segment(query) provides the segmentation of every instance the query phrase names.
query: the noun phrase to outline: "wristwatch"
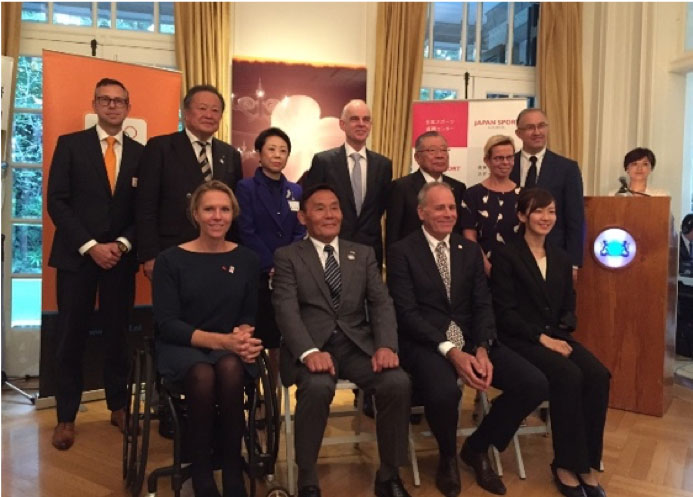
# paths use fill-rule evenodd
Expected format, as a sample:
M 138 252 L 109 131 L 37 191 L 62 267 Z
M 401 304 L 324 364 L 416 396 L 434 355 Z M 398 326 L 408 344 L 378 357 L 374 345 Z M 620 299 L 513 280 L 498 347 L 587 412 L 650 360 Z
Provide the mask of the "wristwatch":
M 121 241 L 116 241 L 117 246 L 121 253 L 123 253 L 123 254 L 128 252 L 128 247 Z

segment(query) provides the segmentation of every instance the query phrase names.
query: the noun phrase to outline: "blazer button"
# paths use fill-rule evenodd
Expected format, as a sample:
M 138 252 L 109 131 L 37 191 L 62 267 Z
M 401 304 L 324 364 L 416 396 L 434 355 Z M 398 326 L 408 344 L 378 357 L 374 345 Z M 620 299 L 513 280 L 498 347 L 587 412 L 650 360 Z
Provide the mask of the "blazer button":
M 278 238 L 282 238 L 283 236 L 284 235 L 280 232 L 277 232 L 277 234 Z
M 192 194 L 188 192 L 187 194 L 186 192 L 186 199 L 190 199 L 192 195 Z

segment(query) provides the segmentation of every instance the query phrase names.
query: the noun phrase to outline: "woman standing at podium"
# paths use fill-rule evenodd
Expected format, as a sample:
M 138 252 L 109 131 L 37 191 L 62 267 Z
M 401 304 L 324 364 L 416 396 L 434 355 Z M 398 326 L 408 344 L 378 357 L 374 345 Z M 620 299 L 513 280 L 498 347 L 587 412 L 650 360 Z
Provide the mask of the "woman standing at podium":
M 561 249 L 546 243 L 546 237 L 556 223 L 556 211 L 554 199 L 548 191 L 538 188 L 521 191 L 518 199 L 517 214 L 521 224 L 521 237 L 495 252 L 491 276 L 491 285 L 499 339 L 535 365 L 546 375 L 550 385 L 549 408 L 552 425 L 554 456 L 551 468 L 558 490 L 567 497 L 605 497 L 605 492 L 598 482 L 595 470 L 599 468 L 602 457 L 603 434 L 609 395 L 610 373 L 595 356 L 571 336 L 576 326 L 575 305 L 571 263 L 566 253 Z
M 664 190 L 648 187 L 648 180 L 655 167 L 656 162 L 656 158 L 654 154 L 650 149 L 638 147 L 628 152 L 624 158 L 624 169 L 628 177 L 628 188 L 621 188 L 610 192 L 610 196 L 618 195 L 647 197 L 648 196 L 670 196 L 668 192 Z

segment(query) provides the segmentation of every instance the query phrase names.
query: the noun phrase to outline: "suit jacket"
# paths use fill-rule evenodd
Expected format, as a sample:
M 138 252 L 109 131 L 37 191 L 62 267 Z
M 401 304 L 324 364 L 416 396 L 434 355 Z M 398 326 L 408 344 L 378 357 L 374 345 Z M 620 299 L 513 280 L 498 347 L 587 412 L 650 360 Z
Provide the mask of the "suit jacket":
M 280 182 L 280 203 L 268 185 L 268 180 L 259 166 L 253 177 L 241 180 L 237 185 L 236 194 L 240 207 L 240 216 L 237 220 L 241 242 L 253 250 L 260 256 L 262 272 L 267 272 L 274 266 L 273 255 L 276 248 L 286 245 L 304 238 L 305 228 L 297 219 L 298 204 L 301 198 L 302 190 L 298 184 L 290 182 L 282 175 Z
M 272 299 L 277 323 L 282 335 L 281 358 L 282 381 L 287 385 L 294 384 L 299 355 L 312 348 L 322 349 L 334 330 L 339 329 L 367 354 L 372 356 L 377 348 L 388 347 L 397 351 L 397 331 L 395 314 L 391 299 L 383 282 L 372 248 L 339 238 L 339 263 L 342 281 L 341 300 L 338 310 L 333 307 L 329 289 L 325 281 L 323 268 L 314 245 L 309 238 L 278 249 L 275 253 L 275 272 L 273 282 L 274 289 Z
M 139 170 L 136 222 L 139 242 L 138 257 L 141 262 L 154 258 L 161 250 L 194 239 L 198 234 L 187 213 L 190 196 L 197 187 L 205 181 L 193 147 L 185 131 L 180 131 L 172 134 L 155 137 L 148 141 L 140 161 Z M 228 144 L 213 138 L 212 143 L 213 167 L 213 179 L 221 180 L 233 189 L 242 177 L 241 157 L 238 151 Z
M 683 262 L 693 262 L 693 256 L 689 249 L 689 241 L 685 238 L 682 232 L 679 237 L 680 246 L 679 247 L 679 259 L 680 263 Z
M 547 149 L 541 167 L 539 176 L 537 180 L 537 186 L 550 191 L 556 200 L 557 222 L 547 238 L 549 242 L 567 251 L 574 266 L 582 266 L 585 229 L 583 187 L 581 174 L 577 162 L 554 153 Z M 520 151 L 515 156 L 515 163 L 510 177 L 516 184 L 520 185 Z
M 426 182 L 420 169 L 410 174 L 398 179 L 392 183 L 387 207 L 386 226 L 386 247 L 388 247 L 422 226 L 417 212 L 418 204 L 418 193 Z M 466 188 L 465 184 L 443 174 L 443 181 L 452 187 L 457 207 L 457 224 L 455 230 L 462 234 L 461 223 L 462 198 Z
M 134 249 L 121 257 L 121 262 L 132 265 L 134 271 L 137 267 L 134 252 L 136 246 L 134 198 L 136 192 L 133 181 L 143 146 L 123 134 L 121 162 L 113 194 L 109 183 L 96 127 L 59 137 L 51 165 L 47 193 L 47 210 L 56 228 L 48 264 L 58 269 L 76 271 L 88 260 L 78 252 L 81 246 L 93 239 L 100 243 L 113 242 L 119 237 L 126 237 Z
M 423 231 L 419 229 L 398 242 L 394 243 L 388 251 L 387 282 L 395 305 L 401 346 L 403 349 L 413 343 L 436 350 L 440 343 L 447 340 L 446 332 L 452 320 L 463 330 L 467 350 L 494 341 L 496 334 L 491 297 L 483 267 L 481 251 L 478 245 L 456 233 L 450 235 L 451 296 L 448 300 L 445 287 Z
M 333 187 L 338 195 L 343 216 L 340 234 L 340 238 L 357 242 L 373 247 L 379 264 L 382 264 L 382 236 L 381 219 L 385 209 L 389 188 L 392 178 L 392 163 L 390 159 L 366 149 L 367 162 L 366 191 L 360 214 L 357 216 L 349 172 L 345 146 L 343 146 L 321 152 L 314 156 L 311 167 L 304 181 L 304 189 L 319 183 L 326 183 Z
M 571 333 L 576 328 L 575 304 L 575 295 L 572 277 L 572 265 L 568 256 L 563 250 L 547 242 L 545 246 L 547 260 L 546 281 L 542 276 L 535 259 L 522 236 L 495 252 L 491 274 L 491 285 L 498 332 L 503 342 L 511 346 L 515 340 L 536 342 L 542 333 L 565 340 L 572 340 Z

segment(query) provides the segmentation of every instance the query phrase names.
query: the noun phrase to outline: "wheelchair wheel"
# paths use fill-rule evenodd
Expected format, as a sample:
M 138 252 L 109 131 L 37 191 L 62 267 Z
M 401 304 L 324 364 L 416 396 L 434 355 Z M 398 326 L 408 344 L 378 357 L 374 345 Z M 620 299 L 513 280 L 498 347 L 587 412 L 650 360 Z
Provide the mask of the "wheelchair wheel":
M 290 497 L 290 495 L 285 489 L 280 487 L 276 487 L 269 490 L 265 495 L 265 497 Z

